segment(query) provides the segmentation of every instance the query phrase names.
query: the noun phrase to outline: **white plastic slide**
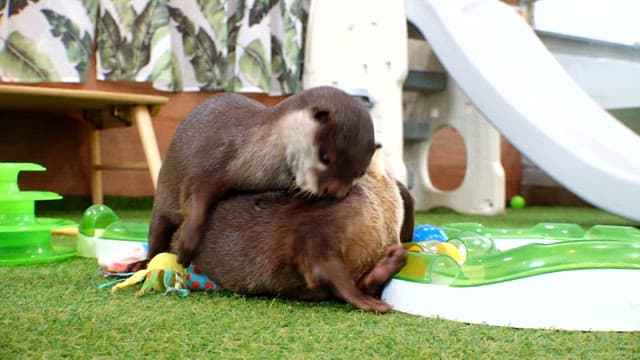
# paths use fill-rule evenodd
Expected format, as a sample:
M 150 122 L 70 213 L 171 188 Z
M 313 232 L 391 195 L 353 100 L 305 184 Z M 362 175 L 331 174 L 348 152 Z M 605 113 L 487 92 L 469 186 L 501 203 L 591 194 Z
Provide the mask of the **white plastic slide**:
M 529 26 L 513 9 L 497 0 L 405 0 L 407 18 L 421 31 L 446 69 L 473 103 L 500 132 L 525 155 L 567 188 L 585 200 L 608 211 L 640 222 L 640 137 L 599 107 L 570 77 L 537 37 Z

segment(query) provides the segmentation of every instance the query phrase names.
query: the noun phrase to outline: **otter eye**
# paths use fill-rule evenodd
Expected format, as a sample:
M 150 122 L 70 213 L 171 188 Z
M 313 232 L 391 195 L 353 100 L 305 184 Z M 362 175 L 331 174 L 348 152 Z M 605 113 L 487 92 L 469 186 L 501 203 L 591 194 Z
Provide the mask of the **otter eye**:
M 321 153 L 320 156 L 320 161 L 325 165 L 329 165 L 331 161 L 329 155 L 326 153 Z

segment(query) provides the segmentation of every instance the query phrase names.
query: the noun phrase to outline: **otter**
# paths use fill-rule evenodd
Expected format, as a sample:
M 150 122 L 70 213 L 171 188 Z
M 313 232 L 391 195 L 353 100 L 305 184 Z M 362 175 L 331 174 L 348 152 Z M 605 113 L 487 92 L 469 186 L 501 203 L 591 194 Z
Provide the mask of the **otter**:
M 148 259 L 168 249 L 172 237 L 177 229 L 181 226 L 180 236 L 185 237 L 176 251 L 179 263 L 186 266 L 190 263 L 203 235 L 202 225 L 220 201 L 236 192 L 284 189 L 296 189 L 310 196 L 326 196 L 341 199 L 348 193 L 357 179 L 362 177 L 375 150 L 373 122 L 363 102 L 336 88 L 324 86 L 309 89 L 288 98 L 270 108 L 245 96 L 227 93 L 211 97 L 194 108 L 177 128 L 159 174 L 157 189 L 151 214 Z M 134 270 L 144 266 L 146 261 L 129 267 Z
M 263 296 L 302 300 L 319 301 L 334 298 L 340 299 L 361 309 L 385 313 L 392 307 L 379 299 L 384 285 L 405 264 L 406 252 L 400 243 L 409 241 L 412 234 L 406 230 L 413 227 L 413 201 L 402 184 L 397 183 L 383 163 L 381 151 L 377 151 L 364 175 L 344 199 L 326 198 L 311 199 L 282 191 L 274 191 L 259 193 L 237 194 L 220 202 L 205 220 L 202 240 L 197 250 L 193 263 L 220 286 L 235 293 L 250 296 Z M 182 236 L 176 236 L 171 246 L 174 251 L 180 249 L 180 242 L 187 240 Z

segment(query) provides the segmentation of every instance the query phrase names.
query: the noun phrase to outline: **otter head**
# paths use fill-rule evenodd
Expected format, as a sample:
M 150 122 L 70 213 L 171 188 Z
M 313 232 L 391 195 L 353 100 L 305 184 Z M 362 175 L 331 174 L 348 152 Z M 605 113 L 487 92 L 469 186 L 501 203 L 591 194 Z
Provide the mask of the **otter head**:
M 305 155 L 307 161 L 299 162 L 307 165 L 297 170 L 295 176 L 296 185 L 303 191 L 319 196 L 327 195 L 339 198 L 346 196 L 357 180 L 364 175 L 376 148 L 373 124 L 368 111 L 360 101 L 345 94 L 338 96 L 332 96 L 333 104 L 311 107 L 311 116 L 316 124 L 313 142 Z

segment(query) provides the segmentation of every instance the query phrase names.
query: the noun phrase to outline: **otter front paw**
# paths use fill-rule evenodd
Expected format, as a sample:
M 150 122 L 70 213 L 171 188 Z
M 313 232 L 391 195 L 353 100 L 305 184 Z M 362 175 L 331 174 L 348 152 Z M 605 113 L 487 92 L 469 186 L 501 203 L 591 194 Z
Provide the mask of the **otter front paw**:
M 183 242 L 183 244 L 179 247 L 177 256 L 177 260 L 179 264 L 186 268 L 190 265 L 195 255 L 195 246 L 190 246 L 187 242 Z

